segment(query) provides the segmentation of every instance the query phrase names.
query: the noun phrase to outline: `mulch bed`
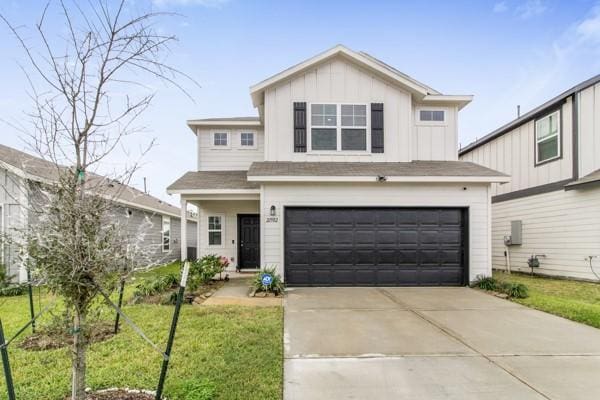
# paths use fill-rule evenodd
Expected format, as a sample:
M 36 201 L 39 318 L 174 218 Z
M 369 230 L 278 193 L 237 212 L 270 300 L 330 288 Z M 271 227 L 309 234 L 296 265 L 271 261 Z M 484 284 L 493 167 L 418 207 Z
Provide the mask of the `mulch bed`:
M 198 298 L 207 298 L 224 285 L 226 281 L 224 280 L 215 280 L 206 285 L 202 285 L 197 289 L 191 293 L 187 292 L 183 303 L 190 303 L 194 302 L 198 303 Z M 174 292 L 175 294 L 178 290 L 178 286 L 174 286 L 174 288 L 163 293 L 151 296 L 141 296 L 133 298 L 130 302 L 130 304 L 147 304 L 164 305 L 169 304 L 167 301 Z
M 17 345 L 24 350 L 35 351 L 41 351 L 65 347 L 71 345 L 73 341 L 73 336 L 66 333 L 61 334 L 45 332 L 41 331 L 31 335 Z M 92 327 L 91 335 L 88 338 L 89 343 L 94 343 L 106 340 L 114 336 L 114 327 L 112 324 L 102 323 L 98 323 Z

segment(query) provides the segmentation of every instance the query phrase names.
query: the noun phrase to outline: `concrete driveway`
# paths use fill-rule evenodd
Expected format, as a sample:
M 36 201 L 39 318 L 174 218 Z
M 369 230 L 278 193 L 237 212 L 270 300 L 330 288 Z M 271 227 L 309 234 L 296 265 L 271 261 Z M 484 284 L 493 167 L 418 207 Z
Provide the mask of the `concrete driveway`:
M 458 399 L 462 400 L 503 399 L 600 399 L 600 330 L 537 311 L 467 288 L 297 288 L 288 290 L 285 302 L 285 327 L 284 400 L 337 399 Z

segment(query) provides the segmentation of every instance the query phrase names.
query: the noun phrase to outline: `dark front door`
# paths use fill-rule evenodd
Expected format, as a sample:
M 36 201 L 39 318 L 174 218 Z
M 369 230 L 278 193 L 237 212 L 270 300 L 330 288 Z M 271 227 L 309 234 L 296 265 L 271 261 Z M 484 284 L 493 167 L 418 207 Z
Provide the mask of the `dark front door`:
M 456 208 L 285 208 L 285 276 L 287 285 L 308 286 L 452 286 L 465 284 L 467 273 L 467 210 Z
M 260 220 L 259 215 L 238 215 L 238 268 L 259 268 L 260 264 Z

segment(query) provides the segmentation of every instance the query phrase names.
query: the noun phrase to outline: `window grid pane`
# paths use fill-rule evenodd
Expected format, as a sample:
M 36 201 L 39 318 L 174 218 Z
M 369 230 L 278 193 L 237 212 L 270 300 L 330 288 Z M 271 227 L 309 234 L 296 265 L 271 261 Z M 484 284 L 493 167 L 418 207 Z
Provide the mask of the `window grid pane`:
M 337 108 L 335 104 L 311 104 L 311 124 L 314 126 L 337 126 Z
M 209 232 L 209 245 L 221 245 L 221 232 Z
M 244 146 L 254 146 L 254 134 L 252 133 L 242 133 L 241 136 L 241 145 Z
M 317 128 L 311 130 L 311 142 L 312 150 L 337 150 L 337 129 L 327 129 Z
M 362 151 L 366 150 L 366 129 L 342 129 L 342 150 Z
M 227 133 L 214 133 L 214 145 L 217 146 L 227 146 Z
M 366 127 L 366 105 L 352 105 L 342 104 L 341 107 L 341 112 L 342 126 L 353 126 Z

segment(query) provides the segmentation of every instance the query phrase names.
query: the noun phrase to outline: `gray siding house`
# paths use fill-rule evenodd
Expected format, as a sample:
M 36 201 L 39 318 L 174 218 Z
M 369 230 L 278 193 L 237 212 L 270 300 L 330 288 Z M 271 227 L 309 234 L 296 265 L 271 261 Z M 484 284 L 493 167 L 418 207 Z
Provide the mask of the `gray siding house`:
M 0 262 L 16 280 L 23 281 L 27 279 L 25 270 L 22 265 L 23 248 L 18 244 L 24 228 L 35 226 L 43 209 L 43 205 L 48 201 L 46 193 L 43 189 L 45 185 L 51 185 L 56 174 L 56 166 L 45 160 L 0 144 L 0 236 L 4 239 L 0 244 Z M 181 236 L 180 209 L 132 187 L 113 181 L 108 185 L 111 197 L 117 199 L 110 213 L 111 222 L 117 223 L 137 247 L 137 252 L 142 255 L 141 263 L 149 266 L 170 262 L 181 258 Z M 187 226 L 187 236 L 190 240 L 189 246 L 195 246 L 191 240 L 196 234 L 196 224 L 194 220 L 189 220 Z M 94 179 L 106 179 L 95 175 Z
M 527 260 L 533 256 L 537 257 L 539 265 L 534 271 L 540 274 L 596 280 L 600 279 L 600 74 L 569 89 L 536 108 L 460 150 L 460 160 L 473 162 L 511 175 L 510 183 L 492 183 L 492 264 L 495 269 L 510 269 L 531 272 Z

